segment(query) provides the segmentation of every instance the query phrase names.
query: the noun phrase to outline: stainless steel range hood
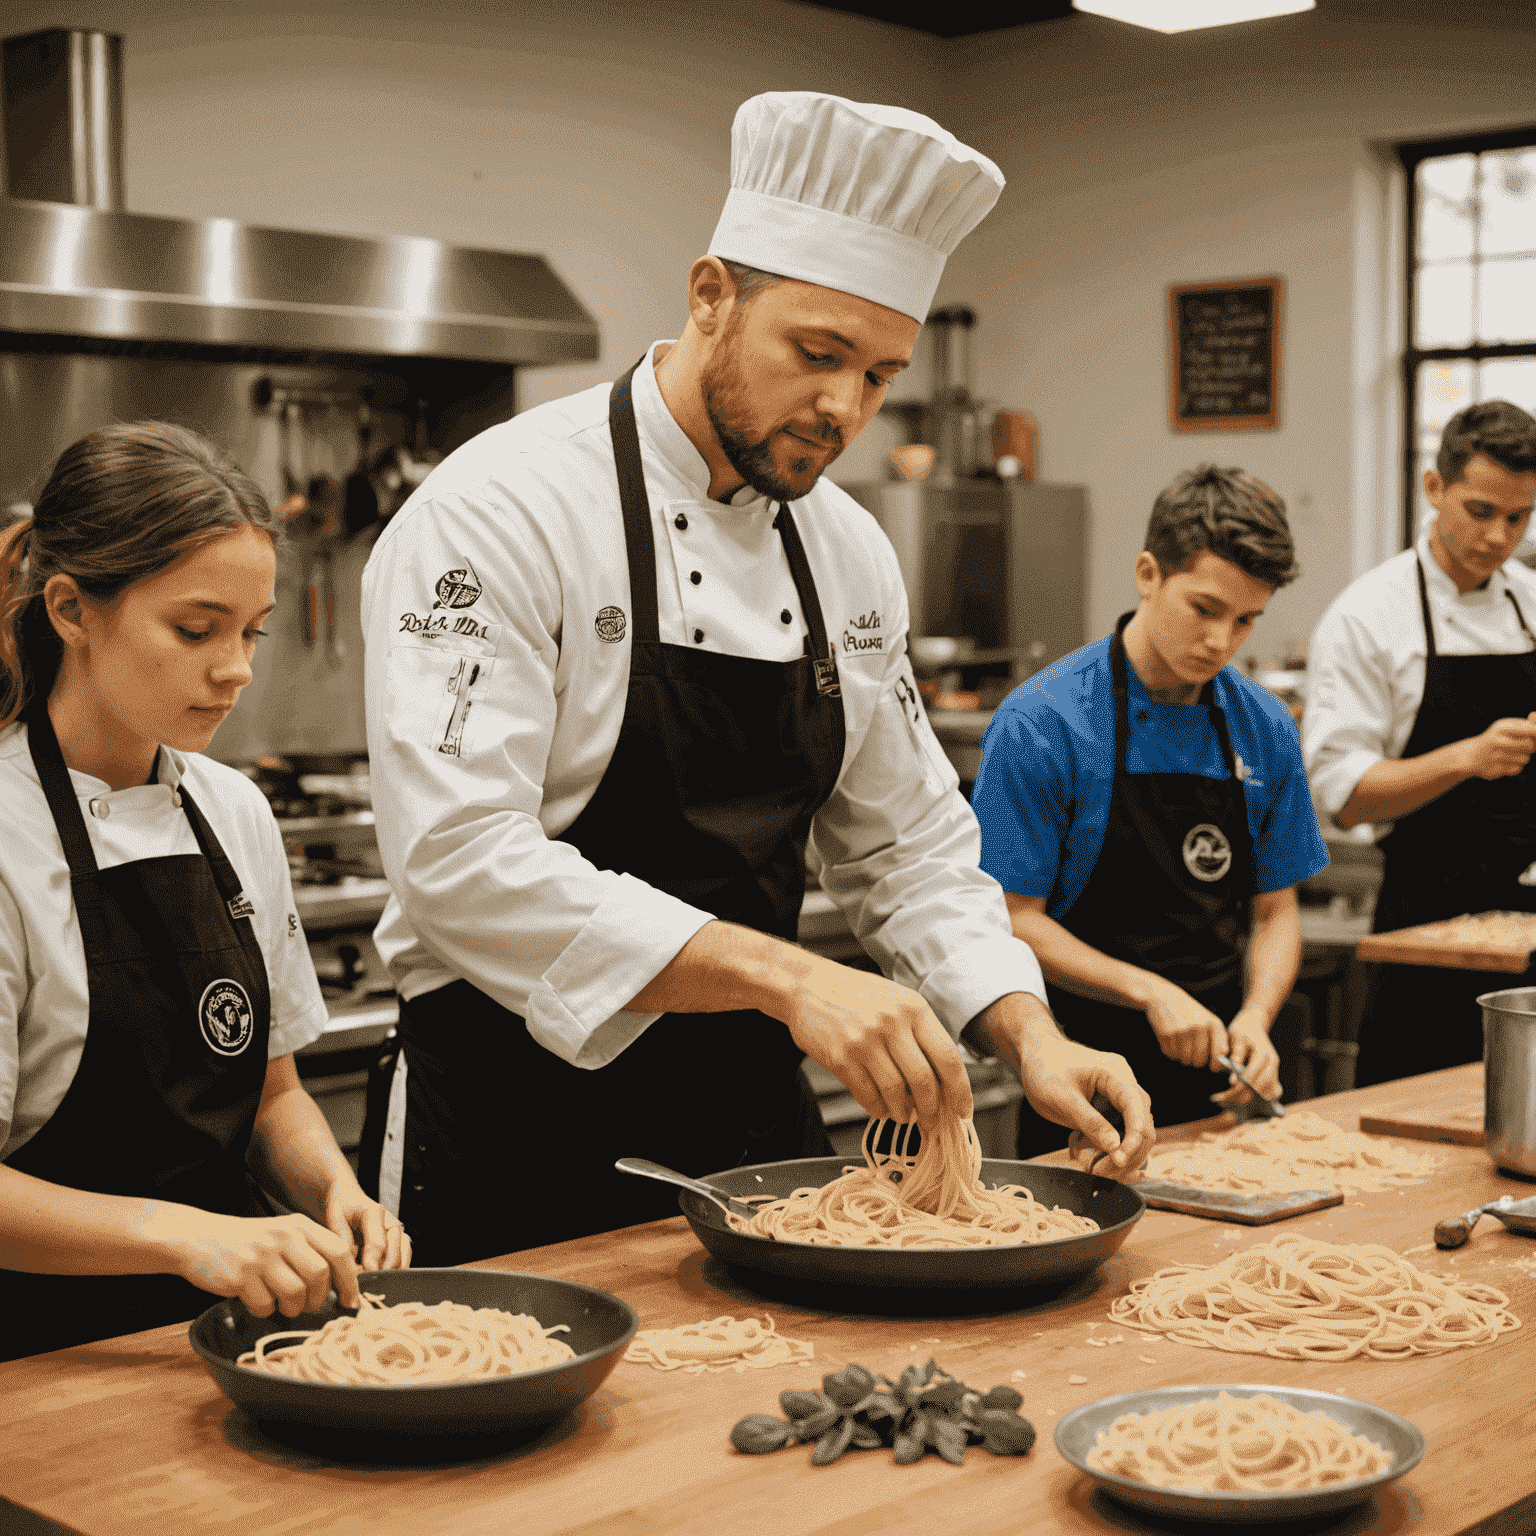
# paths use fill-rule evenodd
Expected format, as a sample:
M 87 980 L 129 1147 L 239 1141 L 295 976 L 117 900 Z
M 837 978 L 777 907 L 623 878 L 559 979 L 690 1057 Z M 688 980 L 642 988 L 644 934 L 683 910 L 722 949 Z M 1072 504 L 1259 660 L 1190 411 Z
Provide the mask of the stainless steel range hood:
M 456 247 L 423 237 L 362 238 L 255 227 L 224 219 L 181 220 L 128 213 L 121 208 L 121 40 L 107 34 L 57 29 L 4 41 L 6 196 L 0 200 L 0 331 L 111 342 L 459 359 L 513 365 L 596 359 L 599 339 L 597 323 L 540 256 Z

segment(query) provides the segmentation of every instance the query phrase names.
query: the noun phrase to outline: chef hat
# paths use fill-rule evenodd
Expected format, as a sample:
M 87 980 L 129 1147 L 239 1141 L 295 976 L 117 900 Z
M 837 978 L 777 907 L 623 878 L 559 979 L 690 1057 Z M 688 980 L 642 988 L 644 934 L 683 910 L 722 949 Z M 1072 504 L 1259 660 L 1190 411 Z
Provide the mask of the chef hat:
M 996 165 L 921 114 L 895 107 L 860 103 L 814 92 L 770 92 L 750 98 L 737 110 L 732 131 L 732 186 L 708 251 L 715 256 L 865 298 L 925 321 L 947 256 L 993 206 L 1005 182 Z

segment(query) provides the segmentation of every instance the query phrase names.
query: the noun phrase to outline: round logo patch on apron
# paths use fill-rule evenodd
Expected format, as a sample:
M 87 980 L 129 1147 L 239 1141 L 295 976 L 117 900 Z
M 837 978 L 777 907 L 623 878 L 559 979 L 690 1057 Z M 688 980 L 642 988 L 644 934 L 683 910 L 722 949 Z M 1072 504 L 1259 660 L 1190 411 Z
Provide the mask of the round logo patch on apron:
M 1185 836 L 1182 847 L 1182 856 L 1186 867 L 1195 878 L 1205 882 L 1213 882 L 1221 879 L 1228 873 L 1232 862 L 1232 847 L 1230 841 L 1220 828 L 1209 822 L 1195 825 Z
M 594 622 L 594 629 L 597 636 L 603 643 L 617 643 L 623 639 L 626 629 L 626 619 L 623 610 L 615 606 L 604 606 L 598 613 Z
M 254 1010 L 245 988 L 234 979 L 222 979 L 209 984 L 202 995 L 198 1012 L 200 1028 L 208 1045 L 219 1054 L 233 1056 L 240 1054 L 250 1044 L 254 1031 Z

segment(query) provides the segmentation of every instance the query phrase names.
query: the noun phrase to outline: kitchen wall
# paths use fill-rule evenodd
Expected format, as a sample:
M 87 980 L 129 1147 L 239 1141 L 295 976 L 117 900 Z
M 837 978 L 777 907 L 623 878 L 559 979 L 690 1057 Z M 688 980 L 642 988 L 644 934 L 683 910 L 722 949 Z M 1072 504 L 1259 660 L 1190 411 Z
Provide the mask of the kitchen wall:
M 950 263 L 942 294 L 977 307 L 976 374 L 981 394 L 1035 411 L 1041 422 L 1043 477 L 1087 484 L 1090 493 L 1089 624 L 1098 633 L 1135 600 L 1129 572 L 1154 494 L 1179 469 L 1206 458 L 1251 469 L 1287 497 L 1300 545 L 1303 578 L 1273 600 L 1251 647 L 1263 659 L 1305 636 L 1329 600 L 1352 576 L 1395 550 L 1400 513 L 1397 366 L 1402 194 L 1385 145 L 1536 120 L 1536 7 L 1523 0 L 1323 0 L 1305 15 L 1172 37 L 1085 16 L 956 40 L 946 52 L 951 128 L 995 157 L 1010 181 L 1000 205 Z M 1286 278 L 1281 428 L 1264 432 L 1173 433 L 1167 425 L 1167 285 L 1274 273 Z
M 774 0 L 728 9 L 690 0 L 571 4 L 308 0 L 71 0 L 0 0 L 6 34 L 67 22 L 124 33 L 128 203 L 133 209 L 343 231 L 424 233 L 467 244 L 542 251 L 602 323 L 603 354 L 596 364 L 527 370 L 518 383 L 523 407 L 611 377 L 653 337 L 677 332 L 686 269 L 710 235 L 729 176 L 729 126 L 736 104 L 757 90 L 812 87 L 929 110 L 1001 163 L 1010 183 L 997 209 L 951 262 L 937 299 L 977 307 L 976 380 L 983 395 L 1036 412 L 1042 427 L 1042 475 L 1090 490 L 1089 624 L 1098 633 L 1132 600 L 1128 572 L 1153 494 L 1180 468 L 1206 457 L 1249 467 L 1288 497 L 1300 539 L 1304 579 L 1274 600 L 1253 648 L 1266 657 L 1301 637 L 1345 580 L 1395 548 L 1398 495 L 1395 347 L 1399 191 L 1384 146 L 1401 139 L 1535 120 L 1536 8 L 1524 0 L 1323 0 L 1313 14 L 1171 38 L 1084 15 L 947 42 L 905 28 Z M 1166 421 L 1166 285 L 1274 273 L 1287 279 L 1282 427 L 1273 432 L 1173 434 Z M 893 431 L 880 422 L 836 469 L 843 480 L 880 474 Z M 921 395 L 926 369 L 903 380 L 898 396 Z

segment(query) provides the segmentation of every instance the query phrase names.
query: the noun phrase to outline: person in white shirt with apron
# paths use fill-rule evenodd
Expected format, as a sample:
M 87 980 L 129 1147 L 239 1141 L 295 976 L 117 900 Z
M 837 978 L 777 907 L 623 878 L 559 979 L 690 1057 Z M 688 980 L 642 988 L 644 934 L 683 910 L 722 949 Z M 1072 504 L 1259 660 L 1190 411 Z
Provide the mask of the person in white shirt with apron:
M 1266 1097 L 1280 1092 L 1279 1061 L 1268 1032 L 1295 979 L 1302 949 L 1295 885 L 1327 865 L 1290 712 L 1278 698 L 1229 665 L 1274 593 L 1297 574 L 1284 504 L 1269 488 L 1238 470 L 1204 466 L 1181 475 L 1157 498 L 1134 574 L 1141 601 L 1109 638 L 1079 650 L 1036 676 L 1003 701 L 987 734 L 973 800 L 983 831 L 983 865 L 1004 885 L 1016 932 L 1035 948 L 1050 982 L 1052 1007 L 1071 1038 L 1126 1055 L 1162 1127 L 1207 1118 L 1219 1103 L 1250 1096 L 1213 1075 L 1228 1054 Z M 1024 1108 L 1017 1147 L 1022 1158 L 1061 1146 L 1062 1132 Z
M 1309 643 L 1308 699 L 1303 726 L 1306 757 L 1319 807 L 1343 829 L 1371 823 L 1385 862 L 1372 930 L 1383 932 L 1483 911 L 1536 911 L 1536 681 L 1536 575 L 1511 557 L 1525 533 L 1536 498 L 1536 418 L 1508 401 L 1471 405 L 1449 421 L 1423 489 L 1435 516 L 1409 549 L 1352 583 L 1328 609 Z M 1531 974 L 1383 964 L 1373 974 L 1360 1031 L 1355 1083 L 1363 1086 L 1476 1061 L 1483 1052 L 1478 994 L 1530 984 Z
M 688 274 L 689 322 L 678 341 L 655 344 L 617 383 L 541 407 L 477 437 L 438 467 L 375 545 L 363 583 L 369 746 L 380 848 L 394 894 L 377 936 L 404 1000 L 380 1182 L 429 1262 L 455 1262 L 676 1214 L 673 1193 L 613 1171 L 616 1156 L 643 1155 L 695 1174 L 823 1150 L 823 1131 L 797 1071 L 805 1054 L 829 1067 L 871 1115 L 971 1114 L 971 1094 L 955 1038 L 974 1024 L 977 1044 L 1010 1060 L 1041 1107 L 1115 1149 L 1119 1138 L 1088 1101 L 1102 1089 L 1127 1118 L 1115 1173 L 1128 1173 L 1150 1131 L 1144 1099 L 1121 1062 L 1063 1040 L 1049 1016 L 1035 958 L 1010 932 L 1000 890 L 977 869 L 976 825 L 920 708 L 905 653 L 906 599 L 893 553 L 866 512 L 822 477 L 906 365 L 948 253 L 996 200 L 1003 179 L 991 163 L 919 114 L 802 91 L 753 97 L 735 116 L 731 192 L 708 253 Z M 889 980 L 824 961 L 793 945 L 809 861 Z
M 320 1034 L 326 1014 L 294 910 L 281 838 L 259 790 L 240 774 L 200 756 L 246 683 L 261 623 L 273 606 L 276 521 L 258 487 L 208 443 L 181 428 L 149 422 L 97 431 L 63 452 L 29 518 L 0 540 L 0 1359 L 190 1319 L 220 1296 L 238 1296 L 259 1316 L 317 1306 L 333 1284 L 343 1304 L 359 1305 L 357 1271 L 408 1263 L 411 1248 L 398 1222 L 362 1192 L 321 1113 L 299 1084 L 291 1052 Z M 260 1186 L 292 1209 L 279 1216 Z

